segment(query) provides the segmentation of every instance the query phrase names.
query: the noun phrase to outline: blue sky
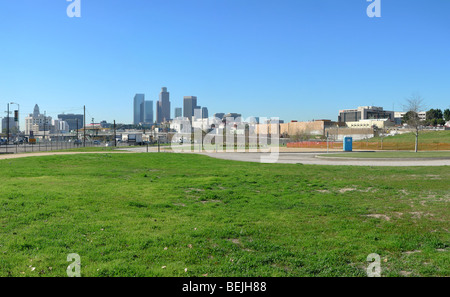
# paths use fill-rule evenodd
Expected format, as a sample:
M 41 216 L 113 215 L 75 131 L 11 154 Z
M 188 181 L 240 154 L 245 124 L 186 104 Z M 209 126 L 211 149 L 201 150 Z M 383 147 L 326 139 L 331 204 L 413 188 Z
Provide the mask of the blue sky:
M 420 93 L 429 108 L 450 108 L 450 0 L 381 0 L 381 18 L 370 18 L 365 14 L 369 3 L 364 0 L 109 0 L 81 0 L 81 18 L 69 18 L 65 11 L 70 3 L 63 0 L 0 0 L 0 108 L 12 101 L 20 103 L 21 116 L 32 112 L 35 103 L 53 117 L 60 113 L 82 113 L 82 106 L 86 104 L 87 118 L 128 123 L 132 121 L 132 100 L 135 93 L 145 93 L 147 100 L 157 100 L 161 87 L 167 87 L 171 95 L 172 108 L 182 106 L 182 96 L 197 96 L 199 105 L 208 107 L 210 112 L 238 112 L 246 116 L 274 116 L 286 120 L 337 119 L 338 109 L 369 105 L 399 110 L 407 97 L 414 93 Z

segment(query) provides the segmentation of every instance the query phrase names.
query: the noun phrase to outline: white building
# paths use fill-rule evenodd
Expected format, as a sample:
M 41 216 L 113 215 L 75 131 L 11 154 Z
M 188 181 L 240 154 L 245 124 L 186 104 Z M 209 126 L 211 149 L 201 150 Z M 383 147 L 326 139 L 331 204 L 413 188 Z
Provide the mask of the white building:
M 52 120 L 51 131 L 51 133 L 58 133 L 56 134 L 63 133 L 68 133 L 69 131 L 69 124 L 65 121 L 58 119 L 56 120 Z
M 389 127 L 393 127 L 394 126 L 394 122 L 388 119 L 372 120 L 368 119 L 366 120 L 362 120 L 355 122 L 347 122 L 345 123 L 348 128 L 371 128 L 376 127 L 380 129 L 385 129 Z
M 28 135 L 30 134 L 30 131 L 32 131 L 36 134 L 37 134 L 41 131 L 51 131 L 50 127 L 52 123 L 52 118 L 46 116 L 42 114 L 40 114 L 39 108 L 40 107 L 36 104 L 34 108 L 33 114 L 29 114 L 29 116 L 25 118 L 25 134 Z
M 401 125 L 403 117 L 407 112 L 395 112 L 394 115 L 395 119 L 395 123 L 398 125 Z M 426 119 L 426 111 L 423 111 L 418 113 L 419 118 L 421 121 L 425 121 Z

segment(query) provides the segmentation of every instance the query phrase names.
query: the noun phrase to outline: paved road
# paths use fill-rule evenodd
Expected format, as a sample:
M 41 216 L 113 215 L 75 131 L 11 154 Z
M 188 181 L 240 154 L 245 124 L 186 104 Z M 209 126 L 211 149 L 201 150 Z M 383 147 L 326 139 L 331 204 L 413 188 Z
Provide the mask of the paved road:
M 276 163 L 296 164 L 329 165 L 339 165 L 362 166 L 450 166 L 450 159 L 393 159 L 376 159 L 326 158 L 318 158 L 315 156 L 325 154 L 327 151 L 320 151 L 310 152 L 280 152 Z M 268 156 L 268 154 L 256 153 L 201 153 L 211 157 L 229 160 L 267 163 L 271 163 L 271 161 L 260 160 L 262 156 Z M 126 151 L 141 152 L 146 152 L 146 148 L 130 148 Z M 154 152 L 158 149 L 152 148 L 148 152 Z

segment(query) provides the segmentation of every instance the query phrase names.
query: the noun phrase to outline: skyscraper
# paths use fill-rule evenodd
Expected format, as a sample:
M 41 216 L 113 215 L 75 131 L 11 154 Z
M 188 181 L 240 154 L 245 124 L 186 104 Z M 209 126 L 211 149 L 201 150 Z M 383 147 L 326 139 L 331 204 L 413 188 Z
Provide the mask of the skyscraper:
M 143 119 L 142 117 L 143 122 L 149 124 L 153 123 L 153 101 L 149 100 L 147 100 L 142 104 L 143 106 Z
M 162 89 L 159 96 L 159 100 L 156 105 L 156 122 L 159 123 L 165 122 L 170 120 L 170 93 L 168 92 L 166 87 L 162 87 Z
M 173 117 L 178 118 L 183 116 L 182 109 L 181 107 L 177 107 L 176 109 L 175 107 L 175 116 Z
M 190 121 L 192 121 L 192 117 L 194 116 L 194 110 L 197 109 L 198 109 L 197 102 L 197 97 L 195 96 L 184 96 L 183 103 L 183 115 L 185 118 L 189 118 Z
M 202 119 L 205 119 L 209 117 L 208 112 L 208 108 L 206 107 L 202 107 Z
M 141 105 L 145 100 L 145 95 L 143 94 L 136 94 L 134 98 L 133 113 L 133 124 L 136 125 L 138 125 L 141 121 L 142 123 L 141 112 Z

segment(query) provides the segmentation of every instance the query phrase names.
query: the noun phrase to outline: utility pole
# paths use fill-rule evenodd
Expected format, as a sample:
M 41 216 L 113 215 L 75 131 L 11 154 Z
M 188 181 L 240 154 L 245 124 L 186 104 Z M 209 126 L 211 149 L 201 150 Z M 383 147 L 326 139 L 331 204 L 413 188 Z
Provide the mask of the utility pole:
M 117 145 L 116 130 L 116 122 L 114 119 L 114 144 L 115 148 Z
M 7 105 L 7 146 L 9 143 L 9 133 L 10 129 L 9 116 L 10 113 L 9 108 L 9 102 Z
M 83 134 L 84 134 L 83 141 L 83 147 L 85 147 L 86 137 L 86 119 L 85 108 L 85 104 L 83 108 L 84 110 L 84 115 L 83 122 L 84 120 L 83 131 L 84 129 Z
M 327 155 L 329 152 L 329 134 L 327 130 L 326 134 L 327 146 Z
M 14 104 L 18 106 L 17 113 L 17 126 L 18 134 L 20 134 L 20 117 L 19 119 L 20 113 L 20 105 L 18 103 L 12 102 L 9 104 Z M 13 117 L 16 119 L 16 116 Z M 16 115 L 15 112 L 14 114 Z
M 78 140 L 78 128 L 79 130 L 78 121 L 78 117 L 76 120 L 76 140 Z
M 44 111 L 44 131 L 43 140 L 45 143 L 45 138 L 46 124 L 46 119 L 47 121 L 46 116 L 46 111 Z

